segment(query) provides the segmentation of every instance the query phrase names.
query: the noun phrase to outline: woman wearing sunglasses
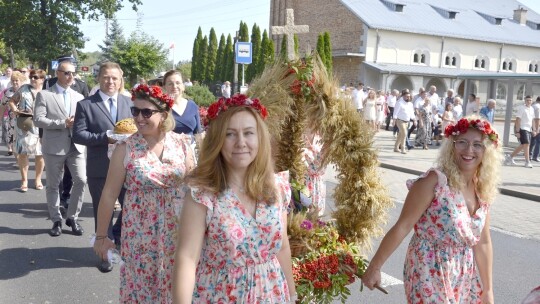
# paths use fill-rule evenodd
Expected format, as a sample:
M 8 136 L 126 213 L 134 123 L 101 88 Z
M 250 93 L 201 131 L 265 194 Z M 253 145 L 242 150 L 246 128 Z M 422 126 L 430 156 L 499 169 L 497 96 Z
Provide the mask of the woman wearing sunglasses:
M 107 238 L 107 227 L 113 212 L 114 205 L 123 185 L 127 189 L 122 214 L 121 256 L 124 262 L 120 271 L 120 303 L 168 303 L 172 302 L 171 291 L 171 273 L 174 262 L 175 240 L 173 236 L 177 228 L 177 218 L 185 192 L 181 186 L 185 175 L 194 165 L 192 150 L 189 148 L 190 138 L 186 135 L 170 132 L 175 126 L 171 111 L 174 100 L 162 92 L 160 87 L 141 85 L 132 90 L 133 107 L 131 109 L 138 131 L 116 147 L 112 155 L 106 182 L 99 205 L 96 238 L 93 249 L 100 258 L 107 260 L 107 250 L 115 248 L 114 242 Z
M 500 171 L 502 156 L 498 135 L 491 127 L 488 121 L 475 116 L 469 116 L 449 125 L 444 132 L 446 138 L 441 147 L 437 167 L 429 170 L 417 179 L 406 181 L 409 191 L 397 222 L 385 236 L 362 278 L 363 282 L 370 290 L 381 283 L 381 267 L 414 226 L 414 232 L 407 251 L 404 268 L 404 284 L 407 303 L 466 303 L 485 304 L 494 303 L 492 279 L 492 268 L 493 254 L 489 228 L 490 224 L 490 207 L 495 197 L 500 178 Z
M 39 139 L 39 129 L 33 124 L 32 120 L 36 96 L 39 91 L 41 91 L 46 74 L 43 70 L 30 71 L 30 84 L 23 84 L 10 100 L 9 105 L 10 109 L 17 117 L 17 122 L 15 125 L 15 144 L 14 148 L 16 152 L 21 176 L 21 183 L 20 192 L 27 192 L 28 188 L 29 155 L 35 156 L 35 189 L 42 190 L 43 186 L 41 179 L 45 164 Z

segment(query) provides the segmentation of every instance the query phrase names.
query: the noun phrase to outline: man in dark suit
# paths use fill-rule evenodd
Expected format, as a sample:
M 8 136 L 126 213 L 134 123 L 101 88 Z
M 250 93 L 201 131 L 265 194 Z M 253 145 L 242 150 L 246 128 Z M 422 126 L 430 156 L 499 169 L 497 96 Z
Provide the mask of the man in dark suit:
M 77 105 L 73 130 L 73 142 L 87 146 L 87 182 L 92 199 L 95 223 L 97 228 L 97 215 L 102 191 L 105 183 L 109 165 L 108 150 L 108 145 L 115 142 L 107 136 L 106 131 L 113 130 L 116 122 L 123 119 L 131 117 L 130 109 L 132 102 L 129 97 L 119 94 L 123 73 L 119 65 L 112 62 L 105 62 L 100 67 L 98 78 L 100 88 L 97 93 L 81 101 Z M 119 244 L 120 237 L 121 219 L 121 214 L 112 228 L 112 221 L 107 232 L 109 238 Z M 98 267 L 103 272 L 108 272 L 112 270 L 112 264 L 107 261 L 102 261 Z M 125 190 L 123 188 L 118 199 L 121 205 L 123 205 Z

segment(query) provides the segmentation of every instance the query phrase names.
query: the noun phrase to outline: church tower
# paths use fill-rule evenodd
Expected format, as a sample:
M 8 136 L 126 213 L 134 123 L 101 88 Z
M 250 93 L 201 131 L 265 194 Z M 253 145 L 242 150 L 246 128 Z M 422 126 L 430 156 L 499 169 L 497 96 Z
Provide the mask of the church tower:
M 333 70 L 338 79 L 341 84 L 357 83 L 360 79 L 360 68 L 365 56 L 365 47 L 362 42 L 364 35 L 364 26 L 359 18 L 355 15 L 338 0 L 271 0 L 270 11 L 270 26 L 280 26 L 285 24 L 286 18 L 286 9 L 294 9 L 295 24 L 300 25 L 309 25 L 310 31 L 305 34 L 298 34 L 299 48 L 300 55 L 303 55 L 307 49 L 314 50 L 316 49 L 318 34 L 328 31 L 330 35 L 333 53 Z M 283 37 L 280 35 L 270 35 L 273 41 L 276 49 L 276 54 L 279 52 Z

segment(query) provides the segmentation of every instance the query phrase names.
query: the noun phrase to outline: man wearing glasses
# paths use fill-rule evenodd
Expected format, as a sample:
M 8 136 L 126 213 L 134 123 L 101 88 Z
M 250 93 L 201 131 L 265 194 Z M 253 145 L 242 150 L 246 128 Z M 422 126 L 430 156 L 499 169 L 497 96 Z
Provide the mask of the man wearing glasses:
M 87 146 L 87 179 L 93 205 L 94 219 L 97 228 L 97 214 L 102 191 L 104 187 L 109 165 L 108 150 L 108 145 L 116 142 L 107 136 L 106 131 L 114 129 L 115 123 L 123 119 L 132 117 L 130 108 L 133 104 L 130 98 L 119 93 L 122 83 L 123 72 L 117 63 L 105 62 L 100 67 L 98 78 L 100 88 L 97 93 L 88 97 L 77 104 L 73 133 L 74 142 Z M 108 237 L 118 245 L 120 241 L 121 214 L 112 228 L 112 218 L 108 230 Z M 98 267 L 101 272 L 110 272 L 114 268 L 109 261 L 100 261 Z M 125 188 L 123 188 L 118 198 L 119 202 L 123 206 Z
M 78 222 L 78 216 L 81 210 L 83 203 L 84 190 L 86 183 L 86 171 L 85 146 L 74 144 L 72 134 L 76 104 L 85 97 L 70 88 L 75 68 L 71 62 L 66 61 L 60 64 L 56 73 L 59 79 L 54 86 L 39 92 L 36 97 L 34 121 L 36 126 L 43 129 L 42 148 L 47 170 L 47 182 L 46 195 L 49 213 L 53 226 L 49 232 L 50 236 L 60 236 L 62 232 L 62 222 L 63 216 L 60 210 L 60 203 L 58 186 L 62 178 L 65 164 L 73 174 L 74 183 L 73 188 L 73 195 L 70 200 L 70 204 L 66 216 L 66 225 L 71 227 L 73 235 L 83 235 L 83 229 Z

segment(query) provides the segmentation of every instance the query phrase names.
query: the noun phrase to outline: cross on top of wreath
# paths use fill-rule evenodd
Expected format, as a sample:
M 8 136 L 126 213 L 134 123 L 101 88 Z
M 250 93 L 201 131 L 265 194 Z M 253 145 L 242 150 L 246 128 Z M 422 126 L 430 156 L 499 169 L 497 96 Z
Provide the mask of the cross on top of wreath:
M 271 29 L 273 35 L 287 35 L 287 56 L 289 61 L 295 60 L 294 41 L 294 34 L 299 33 L 309 33 L 309 25 L 294 25 L 294 9 L 286 9 L 286 24 L 283 26 L 272 26 Z

